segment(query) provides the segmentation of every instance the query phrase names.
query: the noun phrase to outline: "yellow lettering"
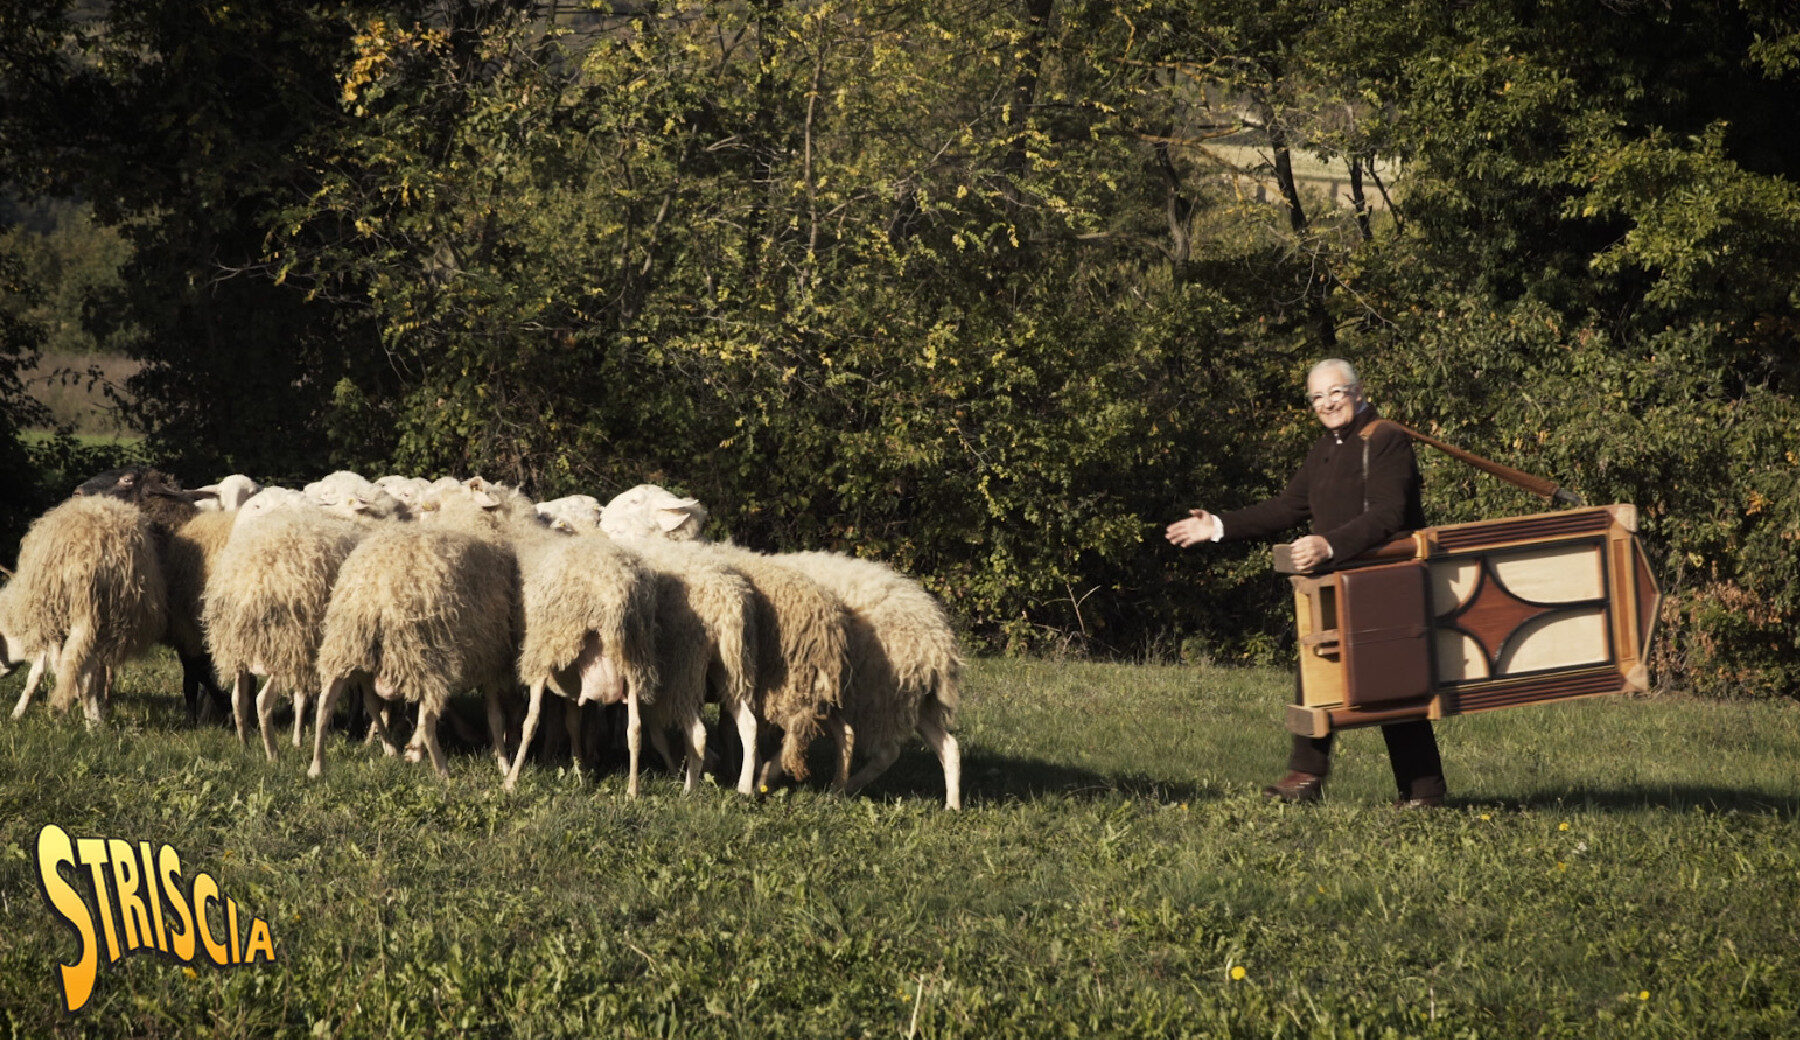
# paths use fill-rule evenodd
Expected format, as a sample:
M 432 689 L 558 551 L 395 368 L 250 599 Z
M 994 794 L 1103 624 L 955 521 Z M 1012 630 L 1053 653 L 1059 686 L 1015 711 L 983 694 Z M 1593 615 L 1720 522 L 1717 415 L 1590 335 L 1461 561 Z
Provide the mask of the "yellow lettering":
M 180 928 L 169 951 L 181 962 L 191 962 L 195 956 L 196 942 L 194 919 L 190 912 L 188 902 L 182 891 L 180 874 L 181 865 L 178 853 L 170 845 L 163 845 L 158 854 L 158 868 L 162 881 L 162 888 L 181 923 Z
M 222 967 L 230 965 L 230 950 L 216 939 L 211 931 L 208 904 L 217 904 L 221 899 L 216 881 L 208 874 L 202 873 L 195 877 L 193 884 L 193 904 L 196 928 L 201 944 L 214 964 Z
M 234 900 L 227 899 L 227 928 L 230 939 L 232 964 L 241 964 L 240 938 L 237 909 L 237 905 Z
M 154 942 L 149 912 L 140 891 L 140 874 L 135 854 L 129 843 L 119 839 L 110 839 L 108 843 L 114 886 L 115 900 L 123 926 L 125 953 L 133 952 Z
M 113 921 L 111 898 L 105 875 L 106 859 L 106 840 L 98 837 L 77 839 L 76 844 L 78 854 L 83 865 L 88 867 L 93 881 L 96 898 L 96 910 L 100 916 L 106 943 L 109 963 L 117 961 L 121 955 L 118 937 Z
M 37 850 L 37 862 L 40 884 L 53 909 L 66 920 L 75 931 L 80 942 L 80 955 L 73 964 L 58 966 L 66 1010 L 71 1014 L 84 1006 L 92 992 L 98 971 L 98 939 L 88 907 L 75 888 L 60 872 L 61 866 L 75 867 L 76 861 L 73 846 L 67 833 L 52 824 L 40 829 Z
M 154 937 L 152 945 L 158 952 L 169 953 L 168 937 L 163 915 L 163 901 L 159 894 L 154 866 L 155 860 L 148 841 L 140 841 L 138 855 L 141 871 L 154 924 Z
M 252 924 L 247 948 L 243 963 L 250 964 L 255 962 L 260 951 L 264 960 L 273 962 L 274 956 L 272 937 L 267 924 L 260 918 L 254 918 Z

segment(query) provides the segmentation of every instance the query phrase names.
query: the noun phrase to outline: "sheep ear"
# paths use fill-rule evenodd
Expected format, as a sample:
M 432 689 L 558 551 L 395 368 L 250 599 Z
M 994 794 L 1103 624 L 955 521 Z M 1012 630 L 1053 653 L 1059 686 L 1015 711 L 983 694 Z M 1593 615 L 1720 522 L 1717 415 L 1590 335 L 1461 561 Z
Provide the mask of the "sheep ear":
M 664 509 L 658 511 L 658 526 L 664 532 L 671 532 L 678 529 L 689 519 L 691 514 L 685 509 Z

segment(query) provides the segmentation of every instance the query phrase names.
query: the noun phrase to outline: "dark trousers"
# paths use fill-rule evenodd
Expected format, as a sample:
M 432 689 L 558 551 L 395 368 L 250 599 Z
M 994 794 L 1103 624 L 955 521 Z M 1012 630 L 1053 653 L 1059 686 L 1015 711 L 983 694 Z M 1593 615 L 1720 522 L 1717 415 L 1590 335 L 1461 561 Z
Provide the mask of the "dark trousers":
M 1446 790 L 1439 753 L 1431 723 L 1426 719 L 1383 726 L 1382 731 L 1399 794 L 1404 798 L 1443 796 Z M 1330 753 L 1334 735 L 1312 738 L 1294 735 L 1288 766 L 1290 770 L 1322 776 L 1329 775 Z

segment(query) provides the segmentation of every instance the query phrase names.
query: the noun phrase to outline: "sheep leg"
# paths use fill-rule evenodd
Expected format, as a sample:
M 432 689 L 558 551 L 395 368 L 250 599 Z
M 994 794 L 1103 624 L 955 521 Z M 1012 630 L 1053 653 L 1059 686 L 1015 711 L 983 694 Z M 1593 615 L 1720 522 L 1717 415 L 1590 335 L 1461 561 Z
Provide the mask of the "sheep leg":
M 950 733 L 941 715 L 941 709 L 934 702 L 921 714 L 918 726 L 919 731 L 939 758 L 945 777 L 947 809 L 961 809 L 960 773 L 960 746 L 954 735 Z
M 47 650 L 35 656 L 28 674 L 20 699 L 11 714 L 12 719 L 19 719 L 27 709 L 48 665 L 50 654 Z
M 686 773 L 684 784 L 684 792 L 692 792 L 698 784 L 704 764 L 707 737 L 705 724 L 697 710 L 690 717 L 687 724 Z
M 310 696 L 304 688 L 298 688 L 293 691 L 292 699 L 294 718 L 292 738 L 293 745 L 297 750 L 303 746 L 303 734 L 304 722 L 307 708 L 310 702 Z
M 80 621 L 72 625 L 64 642 L 56 667 L 56 680 L 51 699 L 51 707 L 59 713 L 68 711 L 80 699 L 83 681 L 89 670 L 89 661 L 94 652 L 97 634 L 90 622 Z
M 642 721 L 638 692 L 633 687 L 626 696 L 628 716 L 627 729 L 627 742 L 629 761 L 628 798 L 636 799 L 639 794 L 639 771 L 642 737 Z
M 740 794 L 753 795 L 756 791 L 754 774 L 757 754 L 757 721 L 754 711 L 747 700 L 738 700 L 732 708 L 741 750 L 739 777 L 737 788 Z
M 253 677 L 247 670 L 239 669 L 234 676 L 231 689 L 232 711 L 236 733 L 241 746 L 247 745 L 249 719 L 252 705 L 252 694 L 251 689 Z
M 313 759 L 308 771 L 308 777 L 315 779 L 322 777 L 324 770 L 324 747 L 330 714 L 338 697 L 340 697 L 350 681 L 349 677 L 340 677 L 326 682 L 316 708 L 314 751 Z
M 862 769 L 849 779 L 842 789 L 844 794 L 854 794 L 871 782 L 888 769 L 898 758 L 901 752 L 900 745 L 896 742 L 889 742 L 870 753 Z
M 422 742 L 429 755 L 433 770 L 441 780 L 449 780 L 449 773 L 444 755 L 439 744 L 437 730 L 437 712 L 421 705 L 419 732 L 423 734 Z
M 379 698 L 370 685 L 361 686 L 364 711 L 370 718 L 370 738 L 379 740 L 385 757 L 396 757 L 399 753 L 399 748 L 394 744 L 389 723 L 391 705 Z
M 527 711 L 522 725 L 520 741 L 517 752 L 511 762 L 503 783 L 503 790 L 514 791 L 521 767 L 538 725 L 546 682 L 540 678 L 531 685 Z M 497 701 L 491 708 L 491 712 L 497 712 Z
M 832 709 L 823 723 L 837 753 L 836 771 L 831 785 L 839 794 L 848 793 L 850 770 L 855 741 L 853 728 L 840 710 Z
M 263 746 L 267 762 L 274 763 L 279 759 L 273 731 L 273 725 L 277 691 L 273 675 L 266 678 L 256 698 L 256 707 Z M 304 695 L 297 694 L 295 698 L 296 720 L 300 719 L 303 713 Z M 295 741 L 299 747 L 299 732 L 296 726 Z
M 565 728 L 570 745 L 571 769 L 579 782 L 586 751 L 582 743 L 583 709 L 579 703 L 565 702 L 564 711 Z
M 517 760 L 523 758 L 529 741 L 529 736 L 523 732 L 518 748 L 517 757 L 510 762 L 506 753 L 506 722 L 499 691 L 491 689 L 485 692 L 485 704 L 490 738 L 501 775 L 509 778 L 504 788 L 511 790 L 517 774 L 514 767 Z M 534 716 L 536 710 L 528 710 L 528 720 Z
M 666 768 L 672 772 L 678 772 L 681 768 L 674 755 L 673 750 L 669 743 L 667 730 L 661 726 L 652 726 L 649 739 L 652 747 L 662 760 Z
M 81 680 L 81 695 L 83 703 L 86 727 L 91 731 L 103 721 L 103 703 L 102 696 L 106 687 L 104 666 L 97 665 L 87 670 Z

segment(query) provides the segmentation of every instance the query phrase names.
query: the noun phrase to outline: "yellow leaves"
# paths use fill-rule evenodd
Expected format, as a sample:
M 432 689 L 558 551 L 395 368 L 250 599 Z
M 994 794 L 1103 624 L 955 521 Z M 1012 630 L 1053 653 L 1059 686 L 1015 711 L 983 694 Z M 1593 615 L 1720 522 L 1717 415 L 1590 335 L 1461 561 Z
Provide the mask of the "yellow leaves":
M 1769 503 L 1760 490 L 1752 490 L 1744 509 L 1745 515 L 1750 516 L 1756 515 L 1763 511 Z

